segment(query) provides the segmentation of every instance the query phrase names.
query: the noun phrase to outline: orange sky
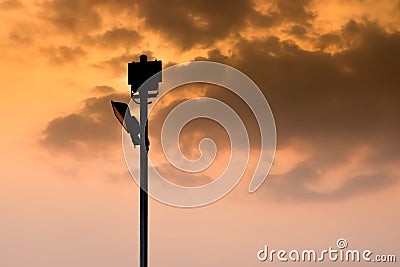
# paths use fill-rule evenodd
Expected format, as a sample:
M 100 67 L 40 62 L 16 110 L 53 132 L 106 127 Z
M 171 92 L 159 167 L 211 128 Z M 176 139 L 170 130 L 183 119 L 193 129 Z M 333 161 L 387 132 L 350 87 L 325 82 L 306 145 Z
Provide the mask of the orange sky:
M 337 238 L 345 237 L 352 248 L 368 248 L 382 254 L 396 254 L 400 261 L 399 232 L 400 153 L 398 138 L 400 43 L 400 2 L 363 0 L 294 1 L 288 0 L 255 1 L 243 0 L 222 1 L 146 0 L 130 1 L 58 0 L 36 1 L 0 0 L 0 64 L 2 137 L 0 141 L 2 174 L 0 178 L 0 267 L 95 266 L 135 266 L 138 254 L 138 188 L 130 176 L 123 158 L 120 129 L 109 106 L 109 100 L 126 99 L 129 88 L 126 83 L 126 64 L 143 53 L 163 61 L 164 66 L 200 59 L 225 63 L 241 70 L 256 82 L 268 100 L 276 120 L 278 144 L 274 165 L 266 181 L 255 194 L 248 194 L 249 172 L 229 195 L 216 203 L 197 209 L 178 209 L 150 200 L 150 266 L 256 266 L 268 264 L 257 262 L 256 254 L 265 244 L 277 249 L 320 249 L 335 245 Z M 225 100 L 238 108 L 240 104 L 219 87 L 181 87 L 169 101 L 203 95 Z M 182 145 L 200 126 L 183 132 Z M 196 152 L 197 145 L 185 149 L 190 153 Z M 209 128 L 211 136 L 219 129 Z

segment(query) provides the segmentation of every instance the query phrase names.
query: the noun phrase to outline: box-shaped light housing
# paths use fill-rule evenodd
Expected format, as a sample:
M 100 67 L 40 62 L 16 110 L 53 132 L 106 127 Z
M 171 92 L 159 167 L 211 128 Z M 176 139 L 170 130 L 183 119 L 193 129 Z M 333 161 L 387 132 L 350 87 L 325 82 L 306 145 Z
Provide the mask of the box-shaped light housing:
M 142 55 L 139 62 L 134 62 L 128 63 L 128 84 L 131 85 L 131 95 L 137 92 L 137 91 L 142 84 L 151 77 L 156 74 L 156 76 L 152 78 L 151 82 L 147 84 L 146 90 L 154 90 L 158 89 L 158 83 L 162 81 L 162 60 L 147 61 L 147 56 Z

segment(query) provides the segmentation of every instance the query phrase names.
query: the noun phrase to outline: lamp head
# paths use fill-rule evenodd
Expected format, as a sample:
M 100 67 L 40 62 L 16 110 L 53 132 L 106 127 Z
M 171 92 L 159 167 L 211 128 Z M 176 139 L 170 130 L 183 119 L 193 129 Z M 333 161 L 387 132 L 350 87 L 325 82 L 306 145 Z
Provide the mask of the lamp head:
M 147 61 L 147 55 L 140 55 L 140 62 L 134 62 L 128 63 L 128 84 L 131 85 L 131 96 L 136 93 L 140 86 L 147 80 L 154 75 L 156 75 L 152 80 L 151 84 L 149 84 L 147 90 L 154 90 L 158 89 L 158 83 L 162 81 L 162 60 Z

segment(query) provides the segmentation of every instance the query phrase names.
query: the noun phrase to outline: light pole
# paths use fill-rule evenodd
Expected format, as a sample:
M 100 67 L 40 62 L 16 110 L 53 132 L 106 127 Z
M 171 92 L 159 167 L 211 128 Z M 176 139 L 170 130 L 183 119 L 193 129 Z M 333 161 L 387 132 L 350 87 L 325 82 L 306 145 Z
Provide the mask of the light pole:
M 121 124 L 130 135 L 134 145 L 140 145 L 140 267 L 148 267 L 148 177 L 148 154 L 150 142 L 148 136 L 148 110 L 149 98 L 155 98 L 158 94 L 158 84 L 162 79 L 162 62 L 158 60 L 152 61 L 147 61 L 147 55 L 140 55 L 140 62 L 134 62 L 128 63 L 128 84 L 131 85 L 131 99 L 136 103 L 140 105 L 140 124 L 134 116 L 131 116 L 128 105 L 124 103 L 111 101 L 114 113 Z M 150 83 L 144 83 L 151 77 Z M 136 102 L 138 98 L 140 102 Z

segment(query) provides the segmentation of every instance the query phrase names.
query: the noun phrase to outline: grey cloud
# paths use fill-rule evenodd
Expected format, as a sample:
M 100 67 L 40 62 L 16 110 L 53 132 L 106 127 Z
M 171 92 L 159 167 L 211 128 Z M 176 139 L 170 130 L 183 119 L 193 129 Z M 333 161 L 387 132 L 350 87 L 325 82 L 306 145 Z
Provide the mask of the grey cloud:
M 399 85 L 400 81 L 397 71 L 400 67 L 400 32 L 388 33 L 375 23 L 349 21 L 337 35 L 335 42 L 347 49 L 333 55 L 322 50 L 313 52 L 303 50 L 292 41 L 282 41 L 275 37 L 249 41 L 244 39 L 235 47 L 228 60 L 214 52 L 209 53 L 208 59 L 230 64 L 247 74 L 257 83 L 269 101 L 276 120 L 278 137 L 278 148 L 290 147 L 294 143 L 301 143 L 310 148 L 311 157 L 304 163 L 308 168 L 298 169 L 281 177 L 268 177 L 273 186 L 273 180 L 284 180 L 285 189 L 276 185 L 275 190 L 290 192 L 300 200 L 306 200 L 310 198 L 335 200 L 380 189 L 399 181 L 399 176 L 384 170 L 391 164 L 398 164 L 400 147 L 398 140 L 400 133 L 400 125 L 397 118 L 400 113 L 400 107 L 397 102 L 400 97 Z M 306 190 L 305 185 L 312 179 L 317 179 L 316 170 L 327 171 L 348 164 L 350 156 L 358 147 L 369 146 L 372 150 L 371 154 L 362 161 L 373 169 L 371 175 L 362 177 L 348 177 L 342 188 L 330 195 L 320 195 Z M 320 38 L 327 45 L 333 43 L 331 38 Z M 271 186 L 267 181 L 265 188 Z M 218 93 L 209 91 L 209 95 Z
M 214 1 L 214 2 L 198 0 L 187 1 L 181 0 L 164 1 L 160 0 L 141 0 L 133 2 L 126 0 L 115 1 L 107 0 L 92 0 L 86 1 L 72 0 L 52 0 L 42 3 L 42 16 L 53 23 L 59 30 L 74 33 L 85 33 L 101 28 L 102 22 L 99 10 L 103 12 L 109 11 L 118 17 L 118 13 L 114 10 L 124 10 L 129 12 L 138 19 L 144 19 L 144 24 L 151 30 L 162 35 L 167 41 L 171 41 L 184 50 L 198 46 L 207 47 L 213 45 L 216 41 L 223 40 L 231 35 L 236 36 L 243 30 L 250 26 L 255 25 L 263 27 L 268 27 L 288 22 L 292 22 L 308 27 L 316 15 L 307 9 L 311 0 L 294 1 L 290 0 L 274 0 L 276 9 L 270 10 L 265 14 L 259 13 L 255 8 L 253 1 L 249 0 Z M 106 36 L 97 36 L 106 38 L 120 33 L 110 33 Z
M 52 151 L 71 153 L 76 156 L 89 155 L 101 155 L 107 152 L 110 146 L 120 141 L 120 134 L 121 128 L 118 123 L 113 114 L 110 102 L 111 100 L 120 101 L 129 101 L 129 94 L 113 93 L 104 96 L 88 98 L 83 101 L 83 107 L 76 112 L 64 116 L 58 117 L 49 122 L 43 132 L 43 137 L 39 142 Z
M 260 86 L 269 100 L 278 122 L 281 133 L 288 137 L 295 136 L 309 137 L 322 136 L 326 138 L 347 137 L 357 142 L 359 134 L 366 137 L 381 131 L 391 134 L 399 130 L 398 124 L 395 123 L 398 106 L 393 99 L 397 99 L 400 93 L 397 89 L 400 79 L 396 73 L 400 63 L 400 33 L 387 34 L 381 28 L 379 32 L 374 24 L 359 24 L 360 30 L 359 34 L 360 44 L 334 55 L 322 52 L 311 52 L 302 50 L 294 42 L 284 41 L 271 37 L 263 40 L 243 41 L 236 47 L 234 53 L 227 62 L 237 67 L 250 75 Z
M 307 6 L 309 5 L 311 1 L 309 0 L 297 0 L 299 1 L 278 0 L 277 5 L 280 15 L 283 19 L 299 23 L 306 25 L 317 16 L 313 11 L 307 10 Z
M 173 40 L 184 49 L 188 49 L 199 44 L 209 46 L 217 40 L 223 40 L 231 34 L 236 35 L 250 25 L 257 25 L 263 27 L 268 27 L 287 22 L 294 22 L 309 26 L 311 22 L 316 16 L 313 12 L 307 10 L 310 0 L 304 0 L 300 1 L 282 0 L 276 1 L 277 10 L 270 10 L 266 14 L 262 14 L 256 11 L 252 1 L 243 0 L 208 2 L 200 1 L 186 1 L 178 0 L 170 1 L 152 0 L 150 1 L 146 0 L 138 5 L 140 10 L 139 14 L 145 18 L 146 23 L 150 28 L 158 31 L 166 37 Z M 157 6 L 164 12 L 158 12 Z
M 146 25 L 162 34 L 166 38 L 175 42 L 184 49 L 188 49 L 196 45 L 209 45 L 217 40 L 226 38 L 230 33 L 238 30 L 246 21 L 253 12 L 251 1 L 235 0 L 227 2 L 223 1 L 210 2 L 197 0 L 191 1 L 174 0 L 172 1 L 150 0 L 140 2 L 138 6 L 140 16 L 144 16 Z

